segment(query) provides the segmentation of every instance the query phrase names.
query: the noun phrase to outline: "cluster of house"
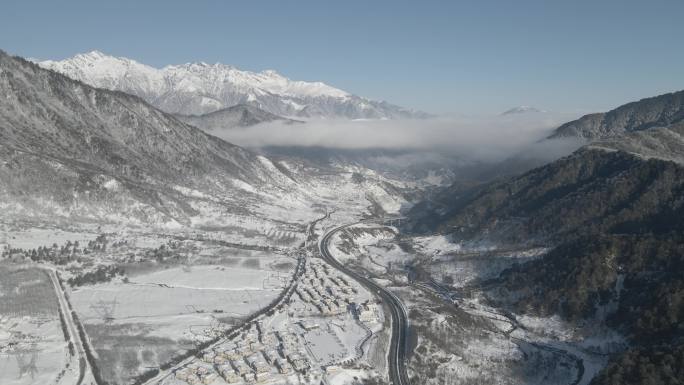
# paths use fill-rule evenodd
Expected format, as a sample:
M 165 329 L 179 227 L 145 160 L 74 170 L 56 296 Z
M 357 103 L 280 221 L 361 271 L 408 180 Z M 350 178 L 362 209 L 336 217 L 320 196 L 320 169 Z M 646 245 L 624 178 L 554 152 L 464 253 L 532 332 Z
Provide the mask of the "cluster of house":
M 273 371 L 286 375 L 293 371 L 306 374 L 310 367 L 310 362 L 300 350 L 295 332 L 265 331 L 260 323 L 256 323 L 256 327 L 243 334 L 238 342 L 220 346 L 204 353 L 200 362 L 194 362 L 175 372 L 176 378 L 190 384 L 212 384 L 220 375 L 226 383 L 231 384 L 243 382 L 250 383 L 257 383 L 266 381 L 270 379 Z
M 227 384 L 242 383 L 255 383 L 267 381 L 275 372 L 285 375 L 295 372 L 306 375 L 311 375 L 311 362 L 302 349 L 304 345 L 292 326 L 282 330 L 264 329 L 262 322 L 255 322 L 249 330 L 243 333 L 236 342 L 224 344 L 204 353 L 201 362 L 194 362 L 175 372 L 176 378 L 191 384 L 212 384 L 220 375 Z M 339 275 L 331 274 L 331 268 L 321 261 L 311 260 L 296 288 L 297 295 L 305 302 L 314 305 L 324 316 L 342 313 L 350 309 L 362 322 L 374 322 L 378 318 L 376 305 L 369 301 L 358 304 L 354 302 L 357 289 L 351 285 L 347 279 Z M 301 329 L 308 331 L 320 328 L 318 324 L 309 320 L 302 320 L 298 322 Z M 337 366 L 325 367 L 327 374 L 339 370 Z
M 357 289 L 350 285 L 347 279 L 338 275 L 331 275 L 329 266 L 313 259 L 309 265 L 296 289 L 297 295 L 305 302 L 311 304 L 319 310 L 319 312 L 325 315 L 332 315 L 345 312 L 348 306 L 353 302 Z
M 284 356 L 295 371 L 302 373 L 308 371 L 310 367 L 310 363 L 306 355 L 301 352 L 302 344 L 299 342 L 297 334 L 291 329 L 284 331 L 276 331 L 275 333 L 280 343 L 280 352 Z

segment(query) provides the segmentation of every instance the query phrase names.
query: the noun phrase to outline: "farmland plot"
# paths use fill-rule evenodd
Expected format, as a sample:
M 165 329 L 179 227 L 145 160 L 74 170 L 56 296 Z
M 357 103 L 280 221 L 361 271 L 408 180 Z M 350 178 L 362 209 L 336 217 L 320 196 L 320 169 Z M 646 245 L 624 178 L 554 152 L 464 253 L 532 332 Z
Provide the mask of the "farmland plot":
M 130 275 L 126 281 L 115 281 L 73 288 L 71 300 L 98 356 L 99 368 L 103 377 L 109 379 L 112 384 L 127 383 L 151 368 L 158 367 L 203 341 L 207 341 L 236 322 L 266 306 L 278 296 L 290 276 L 289 272 L 269 270 L 257 263 L 252 269 L 250 264 L 241 263 L 235 266 L 208 265 L 178 266 Z
M 78 375 L 78 365 L 71 355 L 62 330 L 57 299 L 52 282 L 46 271 L 38 268 L 20 267 L 0 264 L 0 384 L 7 385 L 66 383 L 73 382 Z

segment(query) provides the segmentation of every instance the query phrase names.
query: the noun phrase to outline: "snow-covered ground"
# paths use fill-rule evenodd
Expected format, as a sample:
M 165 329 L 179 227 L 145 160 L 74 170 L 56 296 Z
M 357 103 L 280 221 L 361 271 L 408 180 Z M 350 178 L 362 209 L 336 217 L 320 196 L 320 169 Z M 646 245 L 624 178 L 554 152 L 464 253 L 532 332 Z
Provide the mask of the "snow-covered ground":
M 220 265 L 198 265 L 168 268 L 130 276 L 125 282 L 118 280 L 106 283 L 87 285 L 72 289 L 70 296 L 73 305 L 81 321 L 90 332 L 90 339 L 97 353 L 107 355 L 130 354 L 131 346 L 123 343 L 120 350 L 109 345 L 111 340 L 124 336 L 159 342 L 159 347 L 151 343 L 147 348 L 152 359 L 140 360 L 138 365 L 147 366 L 154 363 L 157 356 L 157 365 L 165 363 L 161 358 L 168 354 L 165 350 L 176 349 L 179 353 L 190 348 L 195 341 L 206 341 L 232 326 L 237 322 L 271 303 L 279 294 L 289 279 L 289 272 L 268 270 L 268 263 L 255 269 Z M 122 362 L 102 362 L 103 370 L 107 373 Z M 128 376 L 142 372 L 129 368 Z
M 74 381 L 78 374 L 77 362 L 70 357 L 62 332 L 59 319 L 49 319 L 31 317 L 13 318 L 0 317 L 0 383 L 10 385 L 61 383 L 67 384 Z M 3 346 L 7 343 L 14 342 L 19 338 L 25 341 L 31 340 L 29 344 L 20 343 L 20 346 L 11 349 Z M 63 382 L 57 380 L 64 377 Z M 66 365 L 75 366 L 71 368 Z
M 337 165 L 334 173 L 320 173 L 295 162 L 288 162 L 288 170 L 297 182 L 291 191 L 243 185 L 244 195 L 223 197 L 216 191 L 202 191 L 176 186 L 174 191 L 188 198 L 186 202 L 196 213 L 188 222 L 174 221 L 150 214 L 151 223 L 144 223 L 123 213 L 116 217 L 103 212 L 103 221 L 69 220 L 70 211 L 60 211 L 62 218 L 48 223 L 33 215 L 23 216 L 7 210 L 0 223 L 0 250 L 9 253 L 11 263 L 37 264 L 56 269 L 64 281 L 78 319 L 83 325 L 98 361 L 101 374 L 113 383 L 126 383 L 150 368 L 168 362 L 202 341 L 206 341 L 272 302 L 288 284 L 308 234 L 308 224 L 329 212 L 334 212 L 334 218 L 322 221 L 314 230 L 319 235 L 328 228 L 376 213 L 394 213 L 410 204 L 400 191 L 415 188 L 412 184 L 391 180 L 363 167 Z M 295 295 L 294 300 L 275 322 L 273 331 L 294 328 L 304 353 L 317 373 L 308 379 L 316 383 L 326 376 L 335 383 L 362 377 L 358 369 L 370 361 L 378 362 L 387 342 L 381 307 L 374 305 L 374 321 L 359 321 L 349 303 L 338 303 L 339 313 L 321 315 L 319 308 Z M 384 264 L 403 259 L 400 250 L 387 250 L 379 260 Z M 358 304 L 372 299 L 369 293 L 358 286 L 352 302 Z M 321 323 L 317 330 L 303 330 L 300 321 Z M 106 181 L 106 187 L 113 190 L 119 188 L 116 181 Z M 264 157 L 264 168 L 275 169 L 276 165 Z M 67 365 L 53 357 L 50 362 L 63 369 Z M 378 248 L 377 238 L 369 239 L 368 247 Z M 71 369 L 65 370 L 65 379 L 78 366 L 71 362 Z M 343 364 L 326 372 L 321 366 Z M 42 254 L 37 257 L 32 252 L 39 249 Z M 374 375 L 384 375 L 382 369 Z
M 273 285 L 277 278 L 264 271 L 240 268 L 212 266 L 194 266 L 190 269 L 174 268 L 132 277 L 128 282 L 114 282 L 85 286 L 74 289 L 71 294 L 72 301 L 80 315 L 83 322 L 98 322 L 100 318 L 92 306 L 101 301 L 116 301 L 114 320 L 121 322 L 151 322 L 154 318 L 175 317 L 180 315 L 206 313 L 203 317 L 207 325 L 213 317 L 212 313 L 221 313 L 239 317 L 245 316 L 263 306 L 276 297 L 282 287 Z M 181 329 L 186 325 L 176 325 Z
M 424 384 L 469 384 L 474 382 L 488 384 L 588 384 L 593 376 L 606 365 L 608 354 L 624 347 L 624 338 L 608 328 L 569 324 L 556 317 L 544 318 L 512 314 L 488 305 L 483 292 L 477 288 L 480 283 L 495 277 L 515 263 L 522 263 L 542 256 L 548 250 L 541 248 L 533 249 L 505 250 L 489 245 L 465 245 L 453 242 L 450 237 L 441 235 L 411 238 L 399 237 L 394 229 L 369 223 L 351 227 L 334 237 L 332 251 L 337 258 L 380 277 L 376 281 L 395 291 L 406 304 L 416 336 L 409 363 L 409 374 Z M 446 293 L 441 291 L 448 286 L 457 298 L 458 306 L 452 304 Z M 411 271 L 422 271 L 411 285 L 404 275 Z M 411 265 L 411 269 L 403 270 L 402 265 Z M 433 282 L 441 282 L 441 287 L 434 286 Z
M 70 353 L 60 323 L 59 312 L 52 283 L 44 270 L 27 266 L 12 266 L 0 262 L 0 383 L 4 385 L 53 384 L 73 384 L 78 376 L 78 363 Z

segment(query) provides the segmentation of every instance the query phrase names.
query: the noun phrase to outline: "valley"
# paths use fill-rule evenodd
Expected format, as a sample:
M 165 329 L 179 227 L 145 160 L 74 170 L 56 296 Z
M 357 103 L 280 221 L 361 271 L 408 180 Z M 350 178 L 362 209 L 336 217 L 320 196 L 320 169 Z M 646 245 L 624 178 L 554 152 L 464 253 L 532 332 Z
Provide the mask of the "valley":
M 545 7 L 456 5 L 358 4 L 273 4 L 152 4 L 91 4 L 73 10 L 62 4 L 48 17 L 35 17 L 51 29 L 17 27 L 0 34 L 3 45 L 18 38 L 28 47 L 19 57 L 0 50 L 0 385 L 683 385 L 684 376 L 684 91 L 674 90 L 678 66 L 662 72 L 659 66 L 679 61 L 670 41 L 663 16 L 678 13 L 659 8 L 647 42 L 634 36 L 614 45 L 620 20 L 630 20 L 630 32 L 649 24 L 640 17 L 627 17 L 626 5 L 551 12 Z M 4 16 L 21 7 L 13 3 L 0 13 L 0 30 L 13 22 Z M 70 20 L 71 39 L 50 40 L 64 32 L 62 20 Z M 658 75 L 643 79 L 633 74 L 647 68 Z M 601 71 L 574 71 L 591 63 Z M 635 57 L 652 49 L 648 62 Z M 440 115 L 409 107 L 432 107 Z M 400 104 L 379 99 L 386 92 Z
M 34 369 L 59 382 L 65 369 L 75 370 L 76 383 L 193 383 L 191 375 L 199 381 L 214 378 L 216 383 L 248 381 L 250 373 L 276 381 L 302 377 L 299 381 L 314 383 L 324 375 L 342 377 L 367 375 L 358 368 L 367 353 L 369 336 L 383 331 L 384 317 L 378 309 L 362 322 L 356 314 L 358 304 L 374 300 L 372 295 L 352 280 L 334 275 L 332 268 L 317 260 L 317 238 L 322 230 L 316 226 L 320 217 L 294 235 L 277 229 L 268 231 L 276 236 L 257 246 L 214 239 L 222 230 L 196 232 L 186 235 L 113 230 L 98 235 L 71 231 L 30 229 L 14 232 L 12 225 L 5 224 L 3 262 L 9 266 L 50 266 L 57 294 L 69 349 L 63 348 L 70 364 L 60 371 L 49 372 L 39 361 Z M 271 372 L 253 372 L 250 366 L 241 367 L 236 378 L 230 363 L 238 363 L 237 357 L 255 356 L 261 361 L 270 360 Z M 35 349 L 40 338 L 14 333 L 5 343 L 9 354 L 16 354 L 22 343 Z M 32 383 L 37 380 L 33 372 L 3 379 L 17 384 Z M 52 246 L 60 237 L 80 240 Z M 40 245 L 37 252 L 12 246 Z M 9 313 L 2 323 L 10 325 L 17 320 Z M 211 354 L 224 358 L 196 359 Z M 256 345 L 245 345 L 252 334 Z M 14 370 L 7 370 L 7 376 L 15 376 Z M 301 361 L 293 361 L 296 354 L 301 355 Z M 223 352 L 234 351 L 229 359 Z M 339 346 L 331 351 L 331 342 Z M 322 372 L 321 365 L 331 369 Z

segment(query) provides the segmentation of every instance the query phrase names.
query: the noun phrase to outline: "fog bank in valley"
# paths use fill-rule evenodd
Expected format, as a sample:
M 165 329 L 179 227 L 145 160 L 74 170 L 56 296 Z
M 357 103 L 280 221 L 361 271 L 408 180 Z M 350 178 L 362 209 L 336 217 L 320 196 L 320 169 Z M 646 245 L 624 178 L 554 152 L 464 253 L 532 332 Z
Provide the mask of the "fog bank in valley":
M 454 118 L 440 118 L 421 120 L 358 120 L 354 121 L 314 120 L 301 124 L 268 123 L 250 127 L 225 130 L 214 134 L 232 143 L 251 148 L 270 147 L 316 147 L 343 150 L 361 151 L 366 150 L 398 150 L 419 153 L 434 152 L 480 162 L 495 162 L 512 156 L 550 159 L 570 153 L 581 144 L 573 140 L 544 140 L 557 126 L 576 117 L 566 114 L 534 113 L 509 116 Z

